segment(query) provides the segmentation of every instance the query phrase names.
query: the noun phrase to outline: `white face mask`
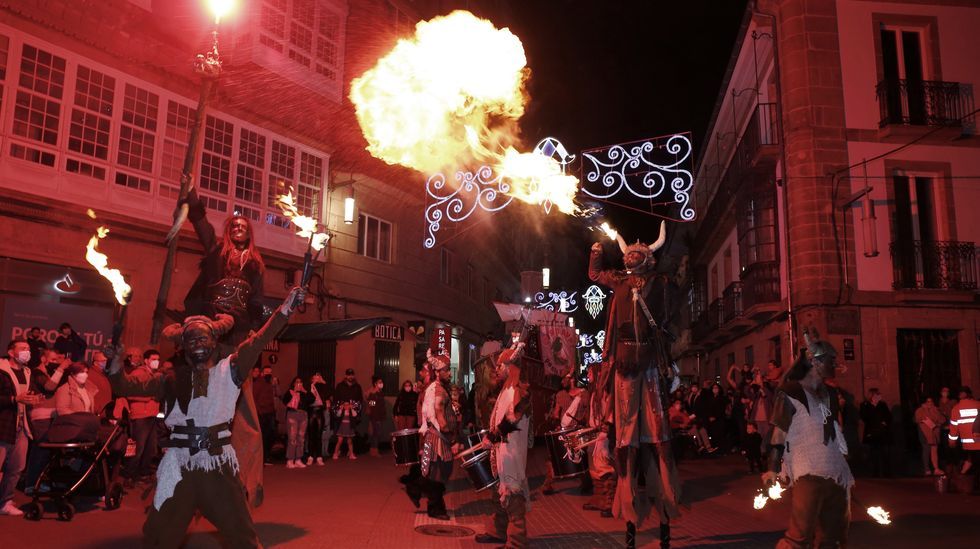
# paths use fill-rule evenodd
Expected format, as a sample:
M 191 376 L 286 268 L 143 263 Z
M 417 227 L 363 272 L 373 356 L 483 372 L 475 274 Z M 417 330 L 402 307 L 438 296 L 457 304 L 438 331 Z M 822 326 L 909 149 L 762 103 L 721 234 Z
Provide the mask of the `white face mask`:
M 78 384 L 83 385 L 86 383 L 89 374 L 87 372 L 83 372 L 76 375 L 75 379 Z
M 98 370 L 103 371 L 104 371 L 107 363 L 106 361 L 98 361 L 93 364 Z
M 22 364 L 27 364 L 31 358 L 31 354 L 29 350 L 26 350 L 17 352 L 16 360 Z
M 148 364 L 150 368 L 150 369 L 154 370 L 158 369 L 159 365 L 159 360 L 150 360 Z

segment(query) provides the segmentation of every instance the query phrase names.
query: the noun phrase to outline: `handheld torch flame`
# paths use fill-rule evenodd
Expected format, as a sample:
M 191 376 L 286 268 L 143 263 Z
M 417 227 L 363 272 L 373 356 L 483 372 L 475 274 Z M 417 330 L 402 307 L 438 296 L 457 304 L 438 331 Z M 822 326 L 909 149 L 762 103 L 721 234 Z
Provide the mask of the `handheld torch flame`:
M 310 240 L 310 245 L 314 250 L 319 251 L 323 249 L 329 239 L 329 234 L 317 231 L 318 223 L 314 218 L 300 214 L 291 191 L 284 195 L 278 196 L 277 201 L 284 215 L 299 229 L 297 235 Z
M 618 234 L 618 232 L 610 226 L 608 222 L 603 222 L 600 226 L 600 228 L 610 239 L 616 241 Z
M 768 497 L 773 500 L 781 499 L 784 490 L 778 481 L 774 482 L 768 489 Z
M 768 501 L 768 499 L 766 495 L 760 492 L 760 493 L 756 495 L 753 502 L 753 506 L 755 510 L 762 510 Z
M 553 205 L 566 214 L 576 214 L 581 210 L 574 202 L 579 180 L 563 173 L 558 160 L 538 154 L 518 152 L 521 142 L 517 121 L 524 114 L 526 97 L 524 86 L 529 70 L 521 41 L 507 29 L 497 29 L 490 21 L 478 18 L 469 12 L 458 10 L 447 15 L 418 23 L 413 37 L 403 39 L 371 69 L 352 81 L 350 96 L 370 154 L 390 164 L 397 164 L 428 174 L 447 170 L 456 171 L 459 166 L 487 165 L 512 183 L 508 194 L 527 203 Z
M 885 525 L 891 524 L 890 513 L 879 506 L 868 507 L 867 511 L 868 515 L 872 517 L 874 520 L 880 524 Z
M 97 234 L 91 237 L 86 247 L 86 261 L 96 268 L 99 273 L 111 283 L 117 302 L 121 305 L 126 305 L 131 294 L 132 289 L 118 269 L 108 268 L 108 256 L 96 250 L 99 240 L 105 238 L 109 231 L 107 227 L 101 226 L 97 230 Z

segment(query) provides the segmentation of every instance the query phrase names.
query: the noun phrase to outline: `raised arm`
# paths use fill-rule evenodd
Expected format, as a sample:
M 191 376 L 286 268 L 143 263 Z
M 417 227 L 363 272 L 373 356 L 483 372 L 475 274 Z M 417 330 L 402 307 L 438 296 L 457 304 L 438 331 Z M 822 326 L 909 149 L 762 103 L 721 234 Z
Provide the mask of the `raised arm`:
M 588 274 L 591 281 L 611 287 L 613 283 L 612 270 L 603 270 L 603 259 L 602 244 L 597 242 L 592 245 L 589 262 L 589 270 Z
M 206 209 L 197 192 L 195 187 L 188 192 L 186 202 L 188 206 L 188 218 L 191 222 L 198 237 L 203 246 L 206 254 L 216 246 L 216 236 L 214 228 L 208 221 L 206 215 Z
M 237 372 L 236 379 L 244 380 L 248 378 L 251 369 L 257 362 L 264 347 L 279 335 L 288 323 L 289 317 L 295 312 L 296 306 L 305 299 L 305 291 L 299 287 L 294 287 L 289 293 L 278 309 L 258 331 L 239 345 L 233 358 L 232 362 Z

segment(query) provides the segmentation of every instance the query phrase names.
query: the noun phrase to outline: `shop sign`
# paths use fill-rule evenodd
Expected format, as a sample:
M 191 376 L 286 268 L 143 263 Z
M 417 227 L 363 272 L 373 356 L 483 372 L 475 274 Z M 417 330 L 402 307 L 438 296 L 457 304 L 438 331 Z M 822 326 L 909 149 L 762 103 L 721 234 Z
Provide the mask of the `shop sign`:
M 391 324 L 378 324 L 374 326 L 373 334 L 375 339 L 394 341 L 401 341 L 405 338 L 402 326 Z
M 433 355 L 441 354 L 447 356 L 451 356 L 451 328 L 447 326 L 439 327 L 434 330 L 430 347 Z

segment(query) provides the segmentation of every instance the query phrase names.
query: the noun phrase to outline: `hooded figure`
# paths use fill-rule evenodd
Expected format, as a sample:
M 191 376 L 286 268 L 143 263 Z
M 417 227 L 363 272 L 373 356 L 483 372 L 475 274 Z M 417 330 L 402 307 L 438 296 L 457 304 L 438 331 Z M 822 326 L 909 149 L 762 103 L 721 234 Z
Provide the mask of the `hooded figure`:
M 670 446 L 671 433 L 667 408 L 669 387 L 678 378 L 669 354 L 669 327 L 680 303 L 678 288 L 666 277 L 655 272 L 656 261 L 652 254 L 666 242 L 666 228 L 662 221 L 658 239 L 651 244 L 636 243 L 628 246 L 620 235 L 616 236 L 623 255 L 623 269 L 604 269 L 602 244 L 592 244 L 588 278 L 613 290 L 609 308 L 603 354 L 614 372 L 607 385 L 597 387 L 597 391 L 611 391 L 612 398 L 617 484 L 611 514 L 627 521 L 627 546 L 635 545 L 635 529 L 653 512 L 659 519 L 662 546 L 669 545 L 669 519 L 679 516 L 680 482 Z M 637 480 L 641 470 L 645 472 L 646 492 L 642 497 L 637 494 Z
M 218 339 L 234 327 L 232 316 L 220 314 L 213 320 L 205 316 L 190 316 L 181 323 L 167 326 L 162 334 L 177 343 L 178 353 L 174 368 L 165 374 L 158 373 L 144 381 L 119 372 L 120 360 L 114 361 L 110 380 L 118 396 L 156 396 L 164 405 L 165 422 L 171 431 L 167 450 L 157 470 L 156 492 L 144 528 L 144 547 L 178 547 L 190 521 L 198 510 L 217 527 L 229 545 L 235 547 L 258 547 L 259 543 L 249 511 L 245 488 L 239 476 L 240 458 L 260 453 L 260 444 L 238 451 L 231 445 L 232 434 L 240 425 L 234 421 L 242 386 L 246 381 L 263 348 L 285 328 L 289 318 L 306 293 L 296 286 L 276 312 L 256 334 L 244 341 L 230 354 L 219 352 Z

